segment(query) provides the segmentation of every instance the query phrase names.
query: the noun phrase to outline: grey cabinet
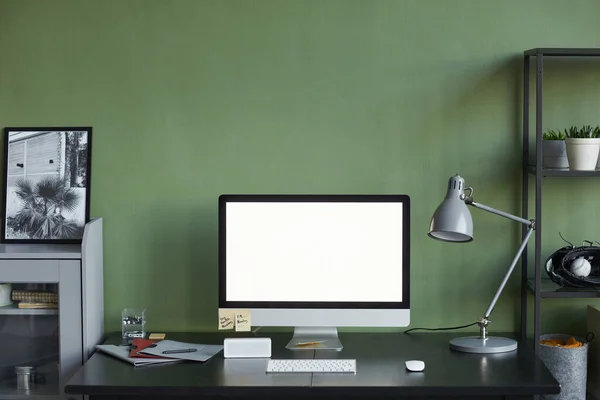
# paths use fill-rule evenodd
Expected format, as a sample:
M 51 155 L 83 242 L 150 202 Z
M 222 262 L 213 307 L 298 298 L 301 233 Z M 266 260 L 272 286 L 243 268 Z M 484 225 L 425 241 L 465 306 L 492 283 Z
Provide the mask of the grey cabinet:
M 62 399 L 64 385 L 71 376 L 89 357 L 94 350 L 94 346 L 104 340 L 102 219 L 98 218 L 86 223 L 82 245 L 0 244 L 0 399 Z M 10 290 L 10 299 L 6 296 Z

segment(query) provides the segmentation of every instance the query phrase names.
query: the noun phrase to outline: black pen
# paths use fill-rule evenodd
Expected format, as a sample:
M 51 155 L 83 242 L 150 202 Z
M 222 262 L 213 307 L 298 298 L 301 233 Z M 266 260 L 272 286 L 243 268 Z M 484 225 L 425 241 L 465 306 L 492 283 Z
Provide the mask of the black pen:
M 167 350 L 163 351 L 162 354 L 169 354 L 184 353 L 195 352 L 198 350 L 195 348 L 188 348 L 190 349 L 185 349 Z

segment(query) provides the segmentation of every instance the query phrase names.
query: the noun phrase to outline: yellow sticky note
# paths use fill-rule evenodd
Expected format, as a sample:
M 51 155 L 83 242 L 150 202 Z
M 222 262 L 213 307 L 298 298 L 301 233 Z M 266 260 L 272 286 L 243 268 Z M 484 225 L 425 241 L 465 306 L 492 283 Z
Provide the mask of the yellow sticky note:
M 235 330 L 238 331 L 250 331 L 251 329 L 251 320 L 250 311 L 248 310 L 239 310 L 235 312 Z
M 218 329 L 221 330 L 234 329 L 235 325 L 235 311 L 233 310 L 219 310 L 219 322 Z
M 166 335 L 165 333 L 151 333 L 148 338 L 150 340 L 160 340 L 165 339 Z

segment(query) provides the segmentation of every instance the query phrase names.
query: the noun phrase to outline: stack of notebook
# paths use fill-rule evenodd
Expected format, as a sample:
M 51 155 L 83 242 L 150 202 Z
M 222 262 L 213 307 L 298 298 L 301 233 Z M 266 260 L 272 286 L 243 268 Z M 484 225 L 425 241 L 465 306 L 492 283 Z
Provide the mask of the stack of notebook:
M 189 360 L 190 361 L 205 362 L 223 349 L 223 345 L 213 345 L 181 342 L 169 340 L 159 340 L 161 341 L 135 338 L 131 345 L 96 345 L 98 350 L 136 366 L 165 363 L 171 363 Z

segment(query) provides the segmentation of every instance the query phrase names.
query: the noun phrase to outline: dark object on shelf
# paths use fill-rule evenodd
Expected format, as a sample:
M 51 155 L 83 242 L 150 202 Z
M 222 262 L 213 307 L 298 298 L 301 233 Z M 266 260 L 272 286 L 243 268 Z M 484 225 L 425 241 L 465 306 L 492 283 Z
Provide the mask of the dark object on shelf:
M 552 281 L 563 287 L 586 288 L 600 289 L 600 246 L 585 246 L 577 247 L 565 246 L 552 254 L 546 261 L 546 271 Z M 584 258 L 590 265 L 590 272 L 584 276 L 577 275 L 572 272 L 570 266 L 572 262 L 579 258 Z

